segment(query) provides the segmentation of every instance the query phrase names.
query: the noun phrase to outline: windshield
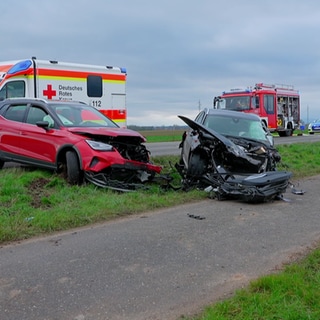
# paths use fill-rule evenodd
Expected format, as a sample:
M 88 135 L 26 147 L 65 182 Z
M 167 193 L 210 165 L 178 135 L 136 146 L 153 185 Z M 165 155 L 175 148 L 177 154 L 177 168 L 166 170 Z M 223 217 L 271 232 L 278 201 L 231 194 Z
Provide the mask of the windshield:
M 71 127 L 99 127 L 103 126 L 112 127 L 119 127 L 113 121 L 105 116 L 93 107 L 83 104 L 78 104 L 76 105 L 72 104 L 51 104 L 50 107 L 52 111 L 56 114 L 64 126 Z
M 207 115 L 206 120 L 205 118 L 204 126 L 214 130 L 223 135 L 226 136 L 243 137 L 258 140 L 268 141 L 267 139 L 265 130 L 264 130 L 260 121 L 254 121 L 254 120 L 235 117 L 225 116 Z
M 217 108 L 220 109 L 236 110 L 237 111 L 249 110 L 250 108 L 250 96 L 239 96 L 233 97 L 235 96 L 231 97 L 225 97 L 218 100 L 218 103 Z

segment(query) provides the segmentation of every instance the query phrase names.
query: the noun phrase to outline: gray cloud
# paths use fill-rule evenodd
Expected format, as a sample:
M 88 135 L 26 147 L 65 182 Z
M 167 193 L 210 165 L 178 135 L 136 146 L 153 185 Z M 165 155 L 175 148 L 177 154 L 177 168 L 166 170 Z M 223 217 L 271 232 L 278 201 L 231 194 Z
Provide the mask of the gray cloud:
M 0 60 L 24 59 L 35 55 L 38 59 L 45 59 L 126 67 L 128 72 L 127 91 L 128 124 L 148 124 L 160 125 L 181 124 L 177 115 L 182 114 L 193 117 L 199 111 L 199 101 L 202 107 L 211 107 L 213 97 L 232 87 L 253 85 L 258 82 L 293 84 L 301 93 L 302 110 L 301 114 L 304 119 L 309 116 L 310 120 L 319 116 L 317 95 L 320 83 L 319 74 L 320 69 L 319 60 L 320 2 L 313 0 L 303 2 L 295 0 L 288 3 L 271 0 L 267 2 L 239 1 L 235 0 L 223 1 L 198 0 L 196 3 L 179 0 L 164 0 L 158 3 L 145 0 L 128 1 L 100 0 L 57 0 L 53 2 L 36 0 L 29 2 L 21 0 L 12 0 L 1 5 L 1 31 L 2 49 L 0 53 Z

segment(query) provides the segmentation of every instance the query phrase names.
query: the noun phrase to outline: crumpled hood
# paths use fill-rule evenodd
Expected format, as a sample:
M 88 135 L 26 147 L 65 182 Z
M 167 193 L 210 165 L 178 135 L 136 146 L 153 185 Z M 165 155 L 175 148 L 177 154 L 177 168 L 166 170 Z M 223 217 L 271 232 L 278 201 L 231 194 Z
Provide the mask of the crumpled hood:
M 249 172 L 258 172 L 265 171 L 270 164 L 268 171 L 273 166 L 274 166 L 276 162 L 280 161 L 280 156 L 274 148 L 266 141 L 255 140 L 242 137 L 238 139 L 228 138 L 213 130 L 205 127 L 202 125 L 184 116 L 177 116 L 181 119 L 192 129 L 198 132 L 202 131 L 206 136 L 206 141 L 212 140 L 215 141 L 220 141 L 222 149 L 214 156 L 220 158 L 220 162 L 223 162 L 225 166 L 229 167 L 229 170 L 237 170 Z
M 90 136 L 94 135 L 110 137 L 129 137 L 136 138 L 141 140 L 141 142 L 145 142 L 146 140 L 141 134 L 135 131 L 128 129 L 119 128 L 97 127 L 73 127 L 69 128 L 65 128 L 70 132 L 71 132 L 75 134 L 86 135 Z

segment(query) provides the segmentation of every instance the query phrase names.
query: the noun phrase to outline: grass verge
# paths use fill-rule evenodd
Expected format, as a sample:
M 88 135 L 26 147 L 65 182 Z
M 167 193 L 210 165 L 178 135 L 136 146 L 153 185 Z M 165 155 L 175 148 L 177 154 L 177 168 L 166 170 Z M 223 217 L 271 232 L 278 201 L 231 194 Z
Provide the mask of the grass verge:
M 44 170 L 34 170 L 22 167 L 5 168 L 0 171 L 0 243 L 24 239 L 43 234 L 83 226 L 124 216 L 172 206 L 204 199 L 206 195 L 196 190 L 187 193 L 182 191 L 166 190 L 158 184 L 151 184 L 148 189 L 139 191 L 123 193 L 96 187 L 92 183 L 80 186 L 71 186 L 60 177 Z M 157 163 L 163 166 L 166 173 L 170 173 L 174 179 L 172 183 L 178 183 L 179 179 L 178 174 L 173 171 L 171 163 L 177 162 L 177 157 L 171 156 L 154 159 Z

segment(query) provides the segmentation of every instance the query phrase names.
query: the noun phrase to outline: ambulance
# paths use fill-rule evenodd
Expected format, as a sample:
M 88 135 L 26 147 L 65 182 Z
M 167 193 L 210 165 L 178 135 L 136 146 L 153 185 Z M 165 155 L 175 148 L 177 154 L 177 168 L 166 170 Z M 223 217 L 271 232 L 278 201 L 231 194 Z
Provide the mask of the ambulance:
M 23 97 L 42 98 L 50 100 L 71 100 L 84 102 L 94 107 L 117 123 L 121 127 L 126 127 L 127 123 L 126 96 L 126 69 L 118 67 L 71 63 L 57 61 L 37 60 L 34 56 L 30 59 L 15 61 L 0 62 L 0 101 L 6 98 L 19 97 Z

